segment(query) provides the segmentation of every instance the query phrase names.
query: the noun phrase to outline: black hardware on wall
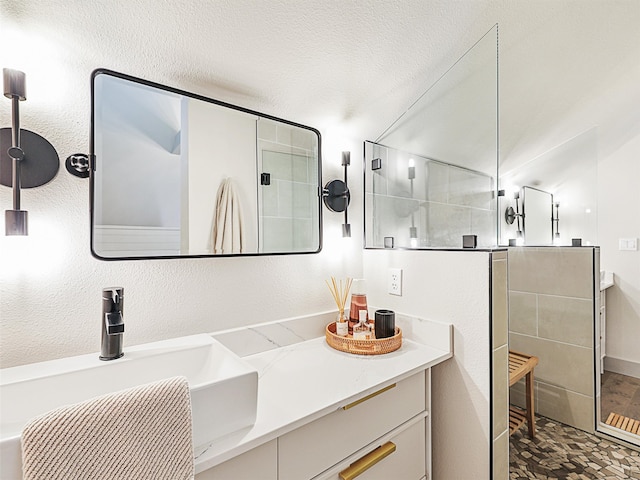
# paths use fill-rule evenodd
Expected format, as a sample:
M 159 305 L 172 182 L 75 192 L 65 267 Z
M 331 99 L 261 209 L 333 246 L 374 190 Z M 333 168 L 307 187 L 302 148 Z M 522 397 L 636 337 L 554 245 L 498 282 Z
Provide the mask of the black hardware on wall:
M 21 188 L 31 188 L 41 186 L 52 180 L 56 175 L 59 169 L 59 157 L 54 147 L 44 138 L 34 132 L 20 129 L 19 103 L 26 100 L 26 75 L 21 71 L 3 68 L 4 96 L 10 99 L 12 103 L 12 127 L 0 129 L 0 184 L 13 188 L 13 209 L 5 210 L 5 235 L 28 235 L 28 212 L 21 209 L 21 203 L 20 192 Z
M 324 204 L 331 211 L 340 213 L 344 211 L 344 223 L 342 226 L 342 231 L 343 237 L 351 237 L 351 227 L 348 221 L 348 214 L 347 212 L 350 201 L 350 192 L 347 183 L 347 168 L 350 164 L 350 152 L 342 152 L 342 165 L 344 168 L 344 181 L 340 180 L 332 180 L 326 184 L 322 192 Z
M 66 170 L 71 174 L 80 178 L 88 178 L 90 174 L 90 166 L 89 157 L 87 154 L 77 153 L 71 155 L 66 159 L 65 164 Z

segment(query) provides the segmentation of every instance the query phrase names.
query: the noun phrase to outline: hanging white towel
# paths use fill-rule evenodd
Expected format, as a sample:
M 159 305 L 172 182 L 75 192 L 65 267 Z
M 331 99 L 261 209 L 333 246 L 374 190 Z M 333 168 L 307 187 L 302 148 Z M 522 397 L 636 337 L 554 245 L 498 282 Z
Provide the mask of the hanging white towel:
M 233 182 L 231 178 L 226 178 L 221 184 L 217 193 L 216 206 L 213 222 L 212 241 L 213 253 L 222 254 L 243 253 L 246 244 L 244 224 L 242 207 Z
M 192 418 L 189 387 L 185 377 L 176 377 L 99 397 L 80 403 L 56 409 L 34 419 L 25 426 L 22 435 L 23 480 L 86 480 L 90 479 L 129 480 L 153 479 L 179 480 L 194 479 L 192 432 Z

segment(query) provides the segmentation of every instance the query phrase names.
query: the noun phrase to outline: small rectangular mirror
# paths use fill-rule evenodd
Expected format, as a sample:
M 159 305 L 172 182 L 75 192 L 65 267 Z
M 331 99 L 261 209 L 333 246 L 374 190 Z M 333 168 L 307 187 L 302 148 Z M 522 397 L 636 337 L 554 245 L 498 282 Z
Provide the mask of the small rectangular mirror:
M 321 137 L 316 129 L 112 71 L 100 69 L 92 73 L 91 190 L 91 249 L 94 256 L 103 260 L 301 253 L 318 253 L 321 249 Z
M 530 246 L 544 246 L 553 244 L 553 194 L 533 187 L 526 186 L 522 188 L 523 202 L 523 211 L 524 215 L 523 220 L 524 244 Z

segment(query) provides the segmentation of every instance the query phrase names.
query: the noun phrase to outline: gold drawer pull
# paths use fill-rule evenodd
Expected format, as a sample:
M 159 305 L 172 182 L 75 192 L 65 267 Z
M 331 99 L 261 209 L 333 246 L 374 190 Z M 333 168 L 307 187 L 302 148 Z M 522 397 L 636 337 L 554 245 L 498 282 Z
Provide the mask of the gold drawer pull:
M 339 478 L 342 480 L 352 480 L 366 471 L 391 454 L 396 451 L 396 445 L 392 442 L 388 442 L 367 454 L 352 464 L 346 469 L 339 473 Z
M 397 385 L 394 383 L 384 388 L 369 395 L 349 404 L 342 407 L 344 409 L 342 410 L 347 410 L 356 406 L 370 399 L 391 389 L 395 387 Z

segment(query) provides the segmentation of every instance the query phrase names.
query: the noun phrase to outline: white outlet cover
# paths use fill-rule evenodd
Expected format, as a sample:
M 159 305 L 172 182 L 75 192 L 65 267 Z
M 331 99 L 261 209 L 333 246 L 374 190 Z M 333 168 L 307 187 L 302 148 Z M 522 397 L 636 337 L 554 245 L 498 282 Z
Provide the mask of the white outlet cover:
M 620 238 L 619 241 L 619 250 L 630 251 L 637 251 L 638 248 L 637 243 L 637 238 Z
M 388 271 L 387 290 L 389 294 L 393 295 L 402 296 L 402 269 L 394 268 L 389 268 Z

